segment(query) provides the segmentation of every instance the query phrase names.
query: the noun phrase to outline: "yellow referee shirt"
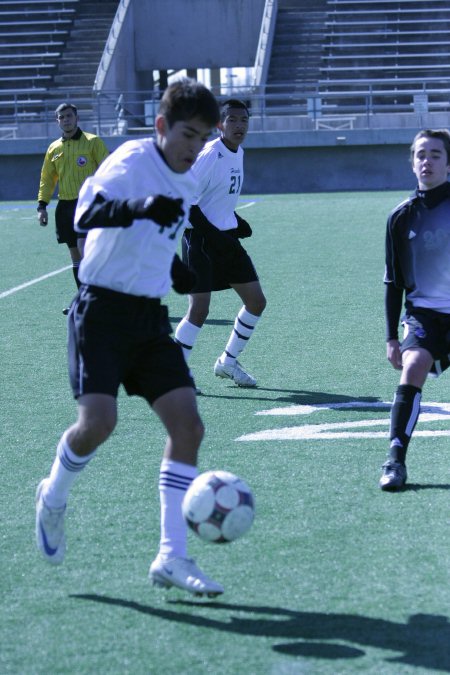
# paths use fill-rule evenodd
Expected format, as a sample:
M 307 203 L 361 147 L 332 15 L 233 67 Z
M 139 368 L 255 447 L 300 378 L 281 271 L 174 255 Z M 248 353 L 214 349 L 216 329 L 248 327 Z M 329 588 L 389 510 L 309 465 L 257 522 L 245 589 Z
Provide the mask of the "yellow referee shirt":
M 64 200 L 77 200 L 80 189 L 86 178 L 94 173 L 102 161 L 108 156 L 109 152 L 103 141 L 96 135 L 84 132 L 79 127 L 73 137 L 69 139 L 60 138 L 50 144 L 45 156 L 42 168 L 38 198 L 39 202 L 49 203 L 54 192 L 56 184 L 59 183 L 58 198 Z

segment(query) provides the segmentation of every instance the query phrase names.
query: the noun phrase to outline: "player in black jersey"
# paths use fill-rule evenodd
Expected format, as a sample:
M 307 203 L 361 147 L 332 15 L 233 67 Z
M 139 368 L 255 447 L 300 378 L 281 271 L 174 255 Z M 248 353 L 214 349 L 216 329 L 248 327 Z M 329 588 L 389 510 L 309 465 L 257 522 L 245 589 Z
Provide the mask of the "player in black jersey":
M 383 465 L 380 486 L 381 490 L 395 490 L 403 487 L 408 477 L 405 462 L 408 445 L 419 415 L 422 388 L 428 375 L 438 375 L 449 365 L 450 343 L 450 184 L 447 179 L 450 169 L 450 133 L 446 130 L 423 130 L 416 135 L 411 146 L 412 168 L 418 182 L 418 187 L 411 197 L 397 206 L 388 217 L 386 239 L 385 304 L 387 339 L 387 358 L 395 369 L 401 370 L 400 383 L 396 392 L 391 412 L 390 447 L 388 459 Z M 406 312 L 401 321 L 404 328 L 403 342 L 399 342 L 398 329 L 404 299 Z

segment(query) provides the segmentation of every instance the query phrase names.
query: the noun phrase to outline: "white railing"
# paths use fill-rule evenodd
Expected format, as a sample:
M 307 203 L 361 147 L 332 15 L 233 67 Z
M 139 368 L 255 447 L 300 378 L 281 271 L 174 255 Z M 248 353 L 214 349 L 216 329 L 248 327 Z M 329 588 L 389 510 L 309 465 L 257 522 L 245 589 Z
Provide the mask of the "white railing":
M 231 87 L 218 98 L 238 97 L 246 101 L 251 111 L 250 131 L 293 130 L 310 130 L 316 132 L 338 128 L 341 123 L 355 129 L 392 127 L 412 127 L 438 124 L 450 127 L 450 78 L 422 83 L 412 80 L 403 80 L 401 89 L 398 82 L 364 81 L 352 90 L 348 87 L 342 92 L 328 92 L 319 83 L 314 90 L 306 90 L 298 86 L 282 85 L 263 85 L 259 87 Z M 158 109 L 161 93 L 157 91 L 117 91 L 87 92 L 81 97 L 75 88 L 72 92 L 40 92 L 35 100 L 27 91 L 22 94 L 1 92 L 0 103 L 0 139 L 53 137 L 57 130 L 54 110 L 60 102 L 68 99 L 78 107 L 81 128 L 106 136 L 115 135 L 119 136 L 153 132 L 153 122 Z
M 254 67 L 254 87 L 259 87 L 265 84 L 267 80 L 267 75 L 270 62 L 276 20 L 278 8 L 278 4 L 277 0 L 266 0 L 264 9 L 256 55 Z

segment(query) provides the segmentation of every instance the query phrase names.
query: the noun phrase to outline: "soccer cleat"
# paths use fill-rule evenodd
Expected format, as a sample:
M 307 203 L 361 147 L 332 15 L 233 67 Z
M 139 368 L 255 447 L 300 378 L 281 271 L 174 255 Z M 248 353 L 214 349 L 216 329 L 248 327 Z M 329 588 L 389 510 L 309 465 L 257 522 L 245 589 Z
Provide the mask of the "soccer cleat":
M 399 462 L 389 459 L 382 465 L 382 475 L 380 479 L 379 485 L 382 490 L 396 490 L 400 489 L 405 485 L 407 478 L 407 473 L 406 466 Z
M 66 507 L 56 508 L 51 508 L 46 505 L 42 496 L 42 491 L 46 483 L 47 479 L 43 479 L 40 483 L 37 489 L 36 496 L 36 541 L 38 549 L 46 560 L 50 563 L 56 565 L 62 563 L 65 555 L 66 545 L 64 530 L 64 517 Z
M 214 372 L 217 377 L 232 379 L 235 382 L 237 386 L 250 388 L 251 387 L 255 387 L 257 383 L 255 379 L 250 374 L 245 371 L 236 359 L 235 365 L 223 364 L 218 357 L 214 367 Z
M 67 316 L 68 315 L 70 311 L 70 307 L 67 307 L 62 310 L 63 315 Z
M 170 559 L 166 559 L 158 555 L 151 565 L 149 572 L 149 577 L 153 585 L 164 588 L 170 588 L 174 586 L 187 591 L 196 596 L 206 596 L 210 598 L 216 597 L 224 592 L 223 587 L 219 584 L 205 575 L 197 566 L 194 560 L 189 558 L 177 557 Z

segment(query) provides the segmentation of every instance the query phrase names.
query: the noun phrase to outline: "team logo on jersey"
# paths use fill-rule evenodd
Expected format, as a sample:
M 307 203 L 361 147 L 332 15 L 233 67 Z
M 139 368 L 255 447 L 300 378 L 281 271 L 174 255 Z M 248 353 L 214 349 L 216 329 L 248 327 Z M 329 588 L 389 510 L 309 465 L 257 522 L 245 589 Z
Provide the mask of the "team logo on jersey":
M 80 167 L 84 167 L 87 163 L 87 157 L 83 156 L 79 156 L 76 161 L 77 165 Z

